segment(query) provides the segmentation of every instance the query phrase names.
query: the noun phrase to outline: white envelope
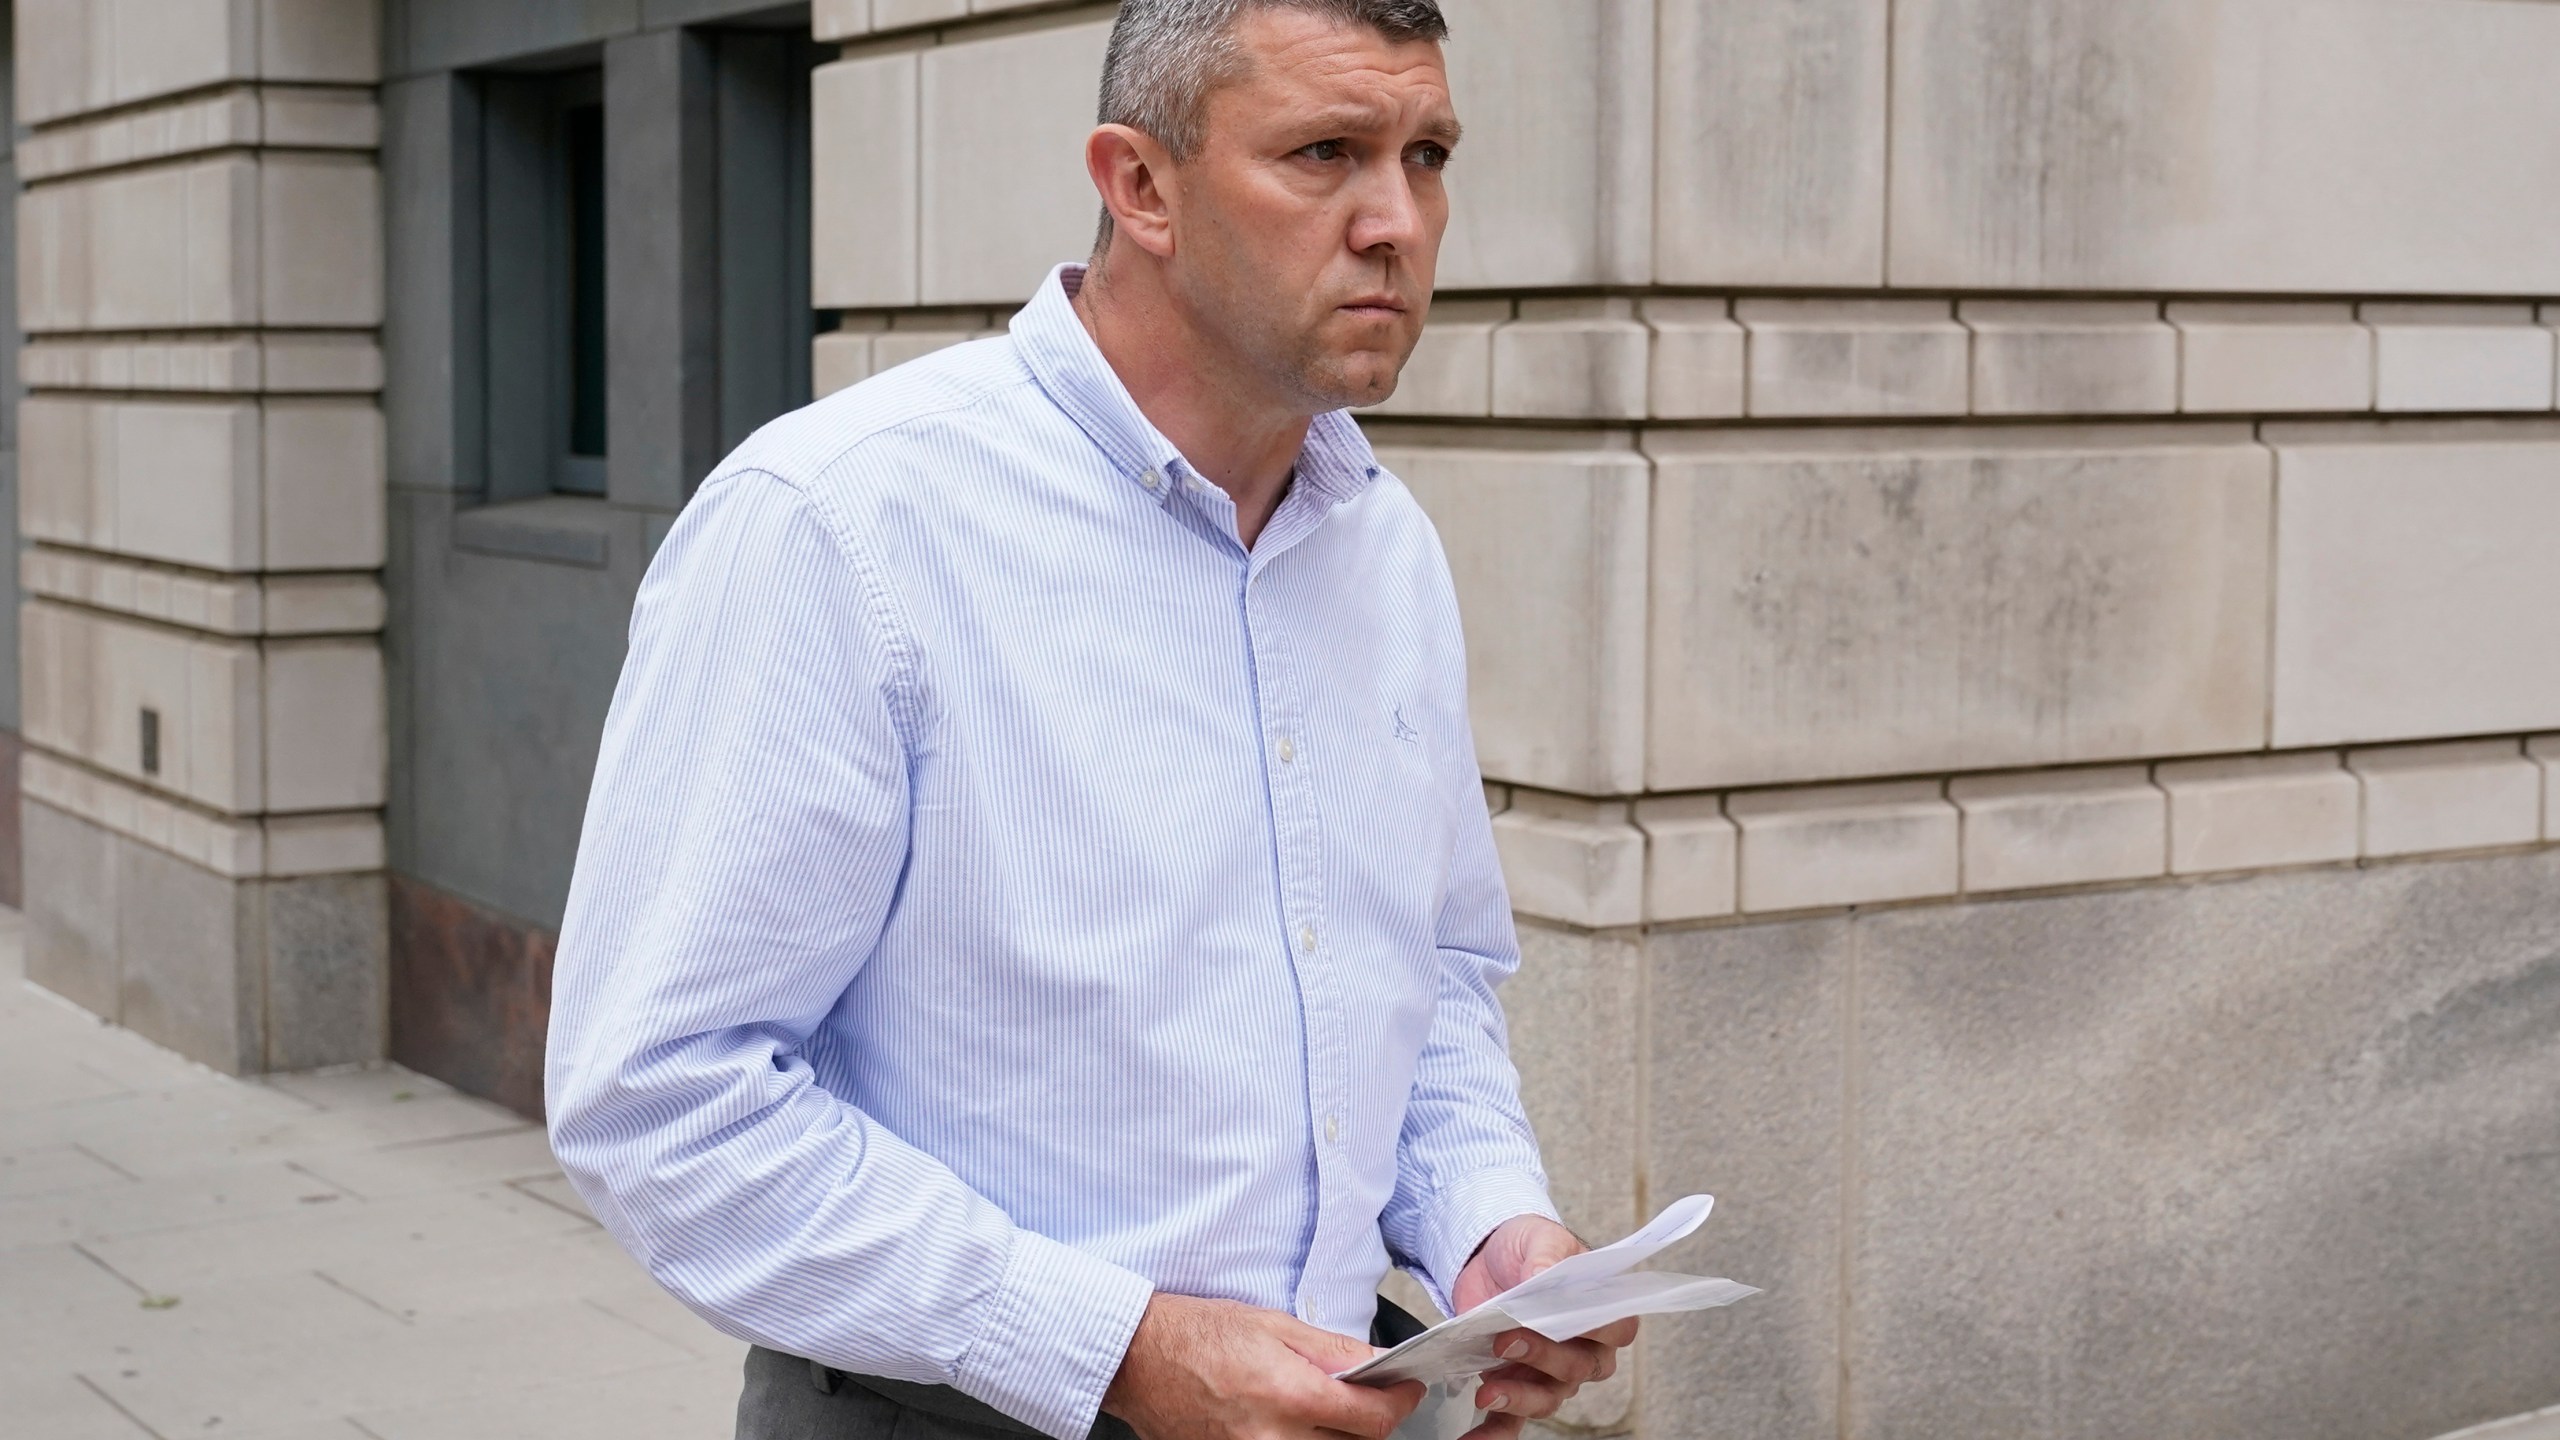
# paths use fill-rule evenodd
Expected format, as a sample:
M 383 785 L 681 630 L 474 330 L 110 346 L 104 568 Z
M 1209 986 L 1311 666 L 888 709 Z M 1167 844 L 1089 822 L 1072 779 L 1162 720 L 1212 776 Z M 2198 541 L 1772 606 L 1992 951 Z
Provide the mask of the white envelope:
M 1761 1291 L 1730 1280 L 1634 1270 L 1635 1266 L 1696 1231 L 1710 1213 L 1714 1198 L 1698 1194 L 1675 1202 L 1644 1227 L 1612 1245 L 1568 1258 L 1515 1287 L 1335 1377 L 1346 1381 L 1381 1386 L 1413 1381 L 1435 1384 L 1478 1374 L 1504 1363 L 1492 1350 L 1496 1336 L 1524 1326 L 1556 1341 L 1572 1339 L 1624 1319 L 1721 1307 Z

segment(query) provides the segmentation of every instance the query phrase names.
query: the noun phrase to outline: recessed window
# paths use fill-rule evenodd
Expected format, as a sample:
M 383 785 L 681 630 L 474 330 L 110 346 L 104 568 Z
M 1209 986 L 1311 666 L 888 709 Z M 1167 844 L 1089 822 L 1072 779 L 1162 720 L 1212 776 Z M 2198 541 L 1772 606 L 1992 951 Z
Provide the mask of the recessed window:
M 603 492 L 602 463 L 606 453 L 606 333 L 604 111 L 602 104 L 578 104 L 563 114 L 568 180 L 569 400 L 566 451 L 569 463 L 557 488 Z M 600 472 L 590 476 L 580 473 L 580 462 L 590 462 Z
M 608 423 L 606 125 L 601 69 L 584 68 L 545 74 L 493 74 L 480 77 L 483 278 L 488 499 L 509 501 L 550 493 L 605 495 Z

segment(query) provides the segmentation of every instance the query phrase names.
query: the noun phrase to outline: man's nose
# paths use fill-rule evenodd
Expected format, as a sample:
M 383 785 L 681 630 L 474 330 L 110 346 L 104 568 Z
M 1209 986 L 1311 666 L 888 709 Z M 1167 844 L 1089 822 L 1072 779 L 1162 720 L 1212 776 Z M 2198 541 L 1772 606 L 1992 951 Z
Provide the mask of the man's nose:
M 1363 180 L 1349 238 L 1350 246 L 1358 253 L 1386 252 L 1411 256 L 1424 243 L 1426 223 L 1418 196 L 1404 165 L 1400 163 L 1372 170 Z

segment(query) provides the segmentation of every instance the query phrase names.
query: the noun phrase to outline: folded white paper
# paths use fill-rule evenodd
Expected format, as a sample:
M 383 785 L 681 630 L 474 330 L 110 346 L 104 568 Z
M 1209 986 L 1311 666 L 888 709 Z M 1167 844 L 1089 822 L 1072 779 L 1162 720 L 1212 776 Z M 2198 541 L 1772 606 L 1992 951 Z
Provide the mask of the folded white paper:
M 1610 1246 L 1570 1257 L 1516 1286 L 1337 1376 L 1344 1381 L 1381 1386 L 1413 1381 L 1435 1384 L 1484 1372 L 1505 1363 L 1493 1352 L 1495 1338 L 1508 1331 L 1525 1327 L 1555 1341 L 1572 1339 L 1628 1318 L 1716 1308 L 1762 1292 L 1730 1280 L 1634 1270 L 1635 1266 L 1696 1231 L 1712 1210 L 1713 1197 L 1698 1194 L 1675 1202 L 1643 1228 Z

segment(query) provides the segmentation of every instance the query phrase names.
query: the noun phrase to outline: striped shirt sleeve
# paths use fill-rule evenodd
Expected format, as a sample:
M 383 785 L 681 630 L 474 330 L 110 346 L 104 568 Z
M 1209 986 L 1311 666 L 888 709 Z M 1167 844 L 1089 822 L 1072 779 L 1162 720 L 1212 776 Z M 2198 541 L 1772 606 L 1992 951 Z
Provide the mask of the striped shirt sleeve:
M 558 958 L 547 1090 L 554 1149 L 582 1196 L 667 1289 L 728 1334 L 856 1373 L 953 1386 L 1052 1436 L 1085 1436 L 1152 1290 L 1143 1277 L 1019 1227 L 945 1167 L 816 1084 L 802 1051 L 878 940 L 907 860 L 915 662 L 878 575 L 800 490 L 774 476 L 746 471 L 707 483 L 678 522 L 644 582 L 632 623 L 630 652 L 607 724 Z

